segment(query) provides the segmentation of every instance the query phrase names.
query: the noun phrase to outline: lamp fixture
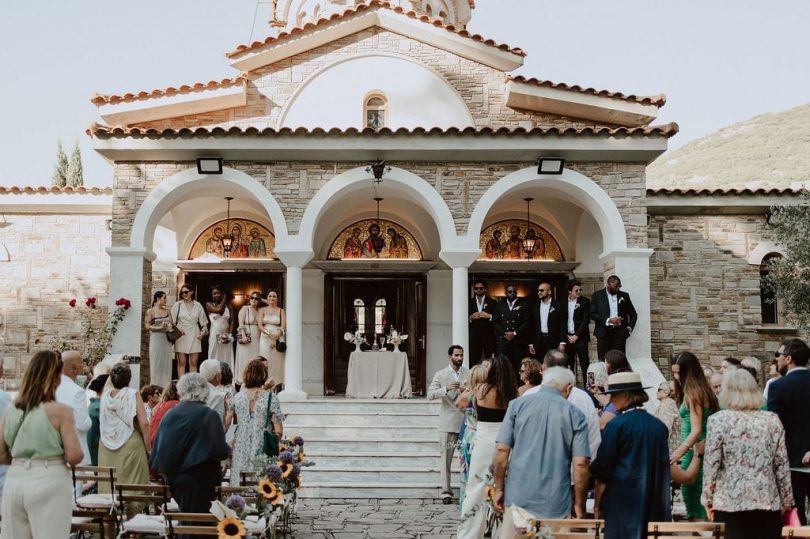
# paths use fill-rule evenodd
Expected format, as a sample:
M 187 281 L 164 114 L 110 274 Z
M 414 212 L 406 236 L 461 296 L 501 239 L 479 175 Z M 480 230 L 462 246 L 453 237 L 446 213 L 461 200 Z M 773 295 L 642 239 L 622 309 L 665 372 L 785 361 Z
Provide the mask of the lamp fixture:
M 565 159 L 554 157 L 542 157 L 537 160 L 538 169 L 537 170 L 537 174 L 545 174 L 558 175 L 562 174 L 565 166 Z
M 378 231 L 377 235 L 370 238 L 375 252 L 378 258 L 385 246 L 385 241 L 382 235 L 380 220 L 380 202 L 384 199 L 380 197 L 375 197 L 374 200 L 376 203 L 376 226 Z
M 234 197 L 227 196 L 225 198 L 227 202 L 227 214 L 226 229 L 226 233 L 221 239 L 223 251 L 227 257 L 231 250 L 233 245 L 234 239 L 233 235 L 231 233 L 230 222 L 230 204 Z
M 197 170 L 199 174 L 219 175 L 223 174 L 223 159 L 220 157 L 205 157 L 196 159 L 197 165 Z
M 530 205 L 533 200 L 532 196 L 523 199 L 527 204 L 526 233 L 522 242 L 523 249 L 527 256 L 527 260 L 531 260 L 536 244 L 536 237 L 534 234 L 530 237 L 529 233 L 535 231 L 531 228 L 530 217 Z
M 374 183 L 381 183 L 383 179 L 384 174 L 391 171 L 391 167 L 384 161 L 378 159 L 378 160 L 370 164 L 366 169 L 366 173 L 372 173 L 374 178 Z

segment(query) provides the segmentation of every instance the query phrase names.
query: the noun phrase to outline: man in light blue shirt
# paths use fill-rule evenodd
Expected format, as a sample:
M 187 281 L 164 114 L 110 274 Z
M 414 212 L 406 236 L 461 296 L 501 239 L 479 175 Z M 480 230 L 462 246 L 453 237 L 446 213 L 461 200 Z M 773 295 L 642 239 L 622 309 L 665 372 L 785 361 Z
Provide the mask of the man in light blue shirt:
M 571 478 L 572 462 L 574 491 L 573 512 L 577 518 L 584 518 L 590 455 L 587 422 L 583 413 L 566 400 L 575 382 L 573 373 L 568 368 L 552 367 L 544 371 L 542 386 L 538 392 L 510 402 L 498 436 L 494 461 L 495 505 L 502 511 L 504 507 L 516 506 L 526 510 L 537 518 L 553 519 L 569 517 L 572 511 Z M 507 525 L 508 511 L 503 526 Z

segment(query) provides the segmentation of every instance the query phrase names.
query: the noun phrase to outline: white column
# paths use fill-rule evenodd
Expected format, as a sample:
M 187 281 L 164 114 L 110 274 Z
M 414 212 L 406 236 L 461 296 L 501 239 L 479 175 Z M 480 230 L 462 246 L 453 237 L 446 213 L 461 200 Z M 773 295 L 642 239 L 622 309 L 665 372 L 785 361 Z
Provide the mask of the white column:
M 603 254 L 600 258 L 608 269 L 606 276 L 614 274 L 621 279 L 622 291 L 629 293 L 638 315 L 638 319 L 632 334 L 626 343 L 626 354 L 633 370 L 639 373 L 645 386 L 651 386 L 652 390 L 647 390 L 653 397 L 660 382 L 664 381 L 664 377 L 652 359 L 651 338 L 651 300 L 649 258 L 653 253 L 653 249 L 643 248 L 627 248 L 615 250 L 609 253 Z
M 287 266 L 286 279 L 285 307 L 287 324 L 286 331 L 286 339 L 287 349 L 285 355 L 285 388 L 279 395 L 282 400 L 305 400 L 307 396 L 303 389 L 303 337 L 302 333 L 303 309 L 303 291 L 302 268 L 313 256 L 312 251 L 289 250 L 277 248 L 275 251 L 280 260 Z
M 469 337 L 468 302 L 469 296 L 468 269 L 472 262 L 477 259 L 480 254 L 480 249 L 476 248 L 445 250 L 440 251 L 440 258 L 448 264 L 453 270 L 452 295 L 452 336 L 453 342 L 447 344 L 458 344 L 465 348 L 465 357 L 464 362 L 465 366 L 469 365 L 468 349 Z
M 109 312 L 113 312 L 118 307 L 114 304 L 118 299 L 123 298 L 129 299 L 132 305 L 118 325 L 116 333 L 113 337 L 110 348 L 110 354 L 121 354 L 141 357 L 141 351 L 142 325 L 144 313 L 148 299 L 144 297 L 144 284 L 143 279 L 144 261 L 154 261 L 156 256 L 153 252 L 127 247 L 111 247 L 106 250 L 110 257 L 110 271 L 108 304 Z M 132 364 L 132 387 L 140 387 L 140 366 Z

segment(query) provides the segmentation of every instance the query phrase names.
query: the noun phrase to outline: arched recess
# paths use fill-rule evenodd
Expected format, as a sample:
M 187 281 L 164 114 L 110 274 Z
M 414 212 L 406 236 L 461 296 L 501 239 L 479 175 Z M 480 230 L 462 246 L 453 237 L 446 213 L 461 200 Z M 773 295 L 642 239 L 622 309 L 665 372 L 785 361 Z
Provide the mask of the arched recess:
M 570 169 L 565 169 L 561 175 L 538 175 L 536 167 L 530 167 L 511 173 L 498 181 L 487 190 L 476 205 L 469 222 L 466 238 L 466 242 L 477 242 L 487 216 L 499 200 L 516 190 L 528 188 L 536 189 L 548 195 L 556 195 L 581 207 L 595 219 L 599 227 L 602 237 L 603 255 L 627 247 L 626 232 L 622 218 L 612 199 L 605 191 L 589 178 Z
M 770 254 L 777 253 L 783 257 L 787 257 L 787 253 L 783 247 L 773 242 L 767 241 L 759 244 L 750 253 L 747 260 L 749 264 L 758 266 L 762 264 L 764 258 Z
M 161 182 L 146 198 L 135 216 L 130 236 L 130 247 L 152 252 L 155 229 L 162 218 L 174 206 L 199 193 L 226 191 L 229 196 L 246 196 L 256 200 L 269 217 L 278 243 L 288 237 L 286 222 L 280 207 L 270 192 L 254 178 L 237 170 L 225 167 L 222 175 L 200 175 L 195 168 L 190 168 L 174 175 Z
M 393 167 L 385 174 L 382 184 L 377 188 L 380 194 L 384 196 L 388 193 L 410 200 L 424 210 L 430 217 L 437 229 L 442 249 L 458 244 L 458 240 L 455 230 L 455 223 L 451 213 L 445 202 L 433 186 L 420 177 L 403 169 Z M 338 204 L 345 204 L 346 200 L 362 194 L 370 199 L 372 191 L 372 176 L 363 166 L 338 175 L 324 185 L 316 194 L 307 206 L 302 219 L 298 236 L 302 244 L 311 246 L 316 250 L 315 237 L 320 219 Z

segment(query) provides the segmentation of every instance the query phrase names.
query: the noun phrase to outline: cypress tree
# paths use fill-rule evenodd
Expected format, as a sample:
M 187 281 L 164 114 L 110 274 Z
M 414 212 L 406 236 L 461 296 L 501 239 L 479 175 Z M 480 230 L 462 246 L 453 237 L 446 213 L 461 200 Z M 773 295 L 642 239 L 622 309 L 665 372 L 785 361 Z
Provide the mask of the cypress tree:
M 76 142 L 73 149 L 67 173 L 67 185 L 73 187 L 78 187 L 83 185 L 83 170 L 78 142 Z
M 67 185 L 68 167 L 69 169 L 68 159 L 64 151 L 60 140 L 58 143 L 56 162 L 53 175 L 52 176 L 52 186 L 57 187 L 63 187 Z

